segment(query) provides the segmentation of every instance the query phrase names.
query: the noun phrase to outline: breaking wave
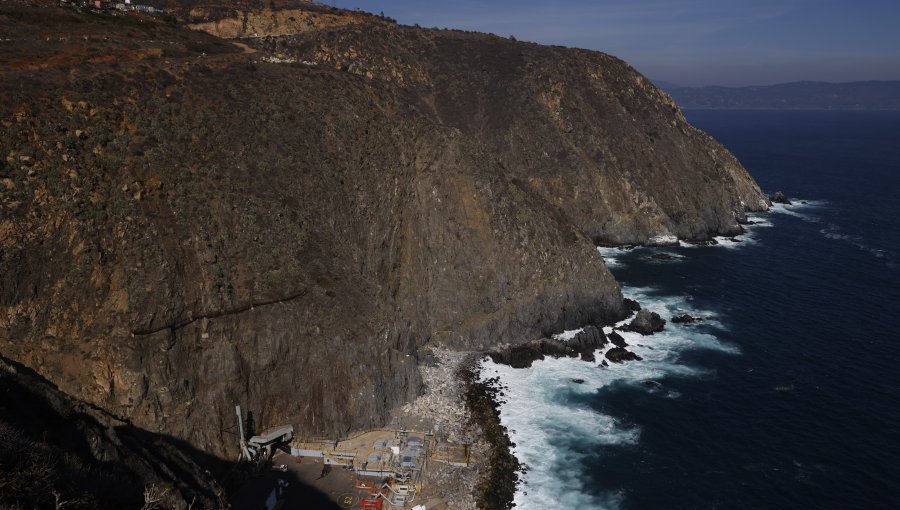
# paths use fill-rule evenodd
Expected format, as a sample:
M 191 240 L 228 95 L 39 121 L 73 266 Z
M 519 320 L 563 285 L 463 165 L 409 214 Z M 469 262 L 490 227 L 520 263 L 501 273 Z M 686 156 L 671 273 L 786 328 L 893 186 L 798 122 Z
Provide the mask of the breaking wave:
M 602 367 L 597 364 L 611 344 L 595 352 L 598 362 L 587 362 L 573 358 L 547 359 L 535 362 L 531 368 L 516 369 L 484 359 L 481 378 L 499 377 L 506 396 L 500 406 L 502 424 L 507 427 L 514 446 L 512 452 L 526 468 L 515 501 L 517 509 L 576 508 L 620 509 L 625 499 L 620 491 L 598 492 L 594 486 L 589 489 L 590 477 L 581 468 L 588 455 L 599 447 L 633 447 L 639 444 L 641 432 L 640 424 L 624 422 L 588 406 L 582 397 L 614 384 L 638 385 L 668 376 L 699 377 L 707 372 L 680 362 L 679 353 L 689 349 L 710 349 L 737 354 L 739 349 L 716 338 L 715 331 L 724 327 L 715 312 L 693 307 L 689 295 L 665 295 L 657 288 L 625 286 L 622 294 L 639 302 L 642 306 L 658 313 L 670 323 L 662 332 L 649 336 L 620 331 L 630 349 L 644 359 Z M 705 319 L 700 325 L 671 325 L 671 317 L 686 314 Z M 651 385 L 647 391 L 665 391 L 666 398 L 680 398 L 679 392 Z M 565 339 L 573 337 L 579 330 L 571 330 L 555 336 Z M 613 328 L 607 326 L 604 330 L 608 334 Z

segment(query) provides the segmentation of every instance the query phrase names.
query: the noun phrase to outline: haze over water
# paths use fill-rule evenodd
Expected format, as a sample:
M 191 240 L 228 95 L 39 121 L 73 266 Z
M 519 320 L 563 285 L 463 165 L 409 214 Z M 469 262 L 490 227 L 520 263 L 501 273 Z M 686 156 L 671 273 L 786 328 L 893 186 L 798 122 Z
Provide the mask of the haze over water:
M 645 360 L 604 368 L 574 359 L 546 360 L 522 371 L 485 363 L 485 376 L 499 375 L 509 388 L 501 417 L 516 445 L 514 452 L 529 468 L 517 499 L 518 508 L 614 508 L 637 509 L 704 508 L 893 508 L 900 502 L 900 341 L 895 324 L 900 315 L 900 200 L 900 112 L 774 112 L 687 111 L 688 119 L 720 140 L 738 157 L 768 194 L 780 190 L 796 200 L 794 206 L 777 206 L 736 243 L 724 240 L 719 246 L 602 251 L 626 294 L 667 318 L 684 313 L 707 318 L 698 325 L 669 324 L 663 333 L 648 337 L 626 333 L 626 339 Z M 678 258 L 666 261 L 649 258 L 662 250 Z

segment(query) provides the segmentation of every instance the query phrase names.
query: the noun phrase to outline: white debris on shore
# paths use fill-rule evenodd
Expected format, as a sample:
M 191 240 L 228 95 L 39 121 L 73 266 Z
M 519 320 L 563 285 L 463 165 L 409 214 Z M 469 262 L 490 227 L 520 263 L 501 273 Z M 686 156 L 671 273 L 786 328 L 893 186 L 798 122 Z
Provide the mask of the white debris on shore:
M 419 367 L 425 386 L 425 392 L 415 400 L 403 406 L 396 415 L 411 428 L 420 427 L 431 428 L 438 440 L 470 445 L 470 466 L 458 467 L 431 461 L 425 474 L 423 499 L 438 498 L 444 501 L 449 509 L 476 510 L 474 494 L 479 477 L 479 468 L 489 452 L 488 446 L 483 440 L 480 430 L 472 425 L 464 400 L 464 384 L 457 373 L 461 363 L 467 362 L 474 353 L 432 349 L 430 355 L 426 355 Z
M 468 443 L 478 438 L 473 435 L 466 418 L 467 412 L 463 397 L 464 387 L 457 374 L 459 364 L 472 355 L 471 353 L 432 349 L 432 354 L 419 367 L 425 386 L 425 392 L 414 401 L 403 406 L 402 412 L 413 420 L 417 418 L 430 424 L 437 435 L 455 443 Z

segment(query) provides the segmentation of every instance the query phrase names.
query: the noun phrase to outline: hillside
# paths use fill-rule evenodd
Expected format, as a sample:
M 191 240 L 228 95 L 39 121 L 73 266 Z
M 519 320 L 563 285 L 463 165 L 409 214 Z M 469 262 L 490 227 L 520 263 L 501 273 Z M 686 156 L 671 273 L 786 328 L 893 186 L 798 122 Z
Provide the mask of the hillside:
M 767 201 L 739 163 L 713 139 L 688 124 L 670 98 L 621 61 L 600 53 L 520 43 L 486 35 L 398 26 L 388 19 L 309 4 L 274 5 L 281 10 L 195 3 L 169 5 L 182 20 L 95 12 L 56 5 L 8 1 L 0 5 L 0 202 L 0 353 L 32 370 L 65 395 L 149 434 L 163 434 L 215 458 L 234 458 L 233 404 L 251 408 L 262 426 L 291 422 L 300 434 L 335 434 L 384 423 L 390 410 L 421 392 L 417 356 L 426 345 L 475 350 L 532 339 L 578 326 L 611 322 L 627 313 L 618 288 L 594 243 L 652 243 L 736 233 L 747 210 L 765 209 Z
M 399 26 L 387 19 L 353 13 L 338 23 L 327 13 L 262 11 L 247 17 L 215 17 L 201 22 L 193 17 L 191 27 L 225 37 L 235 37 L 245 44 L 282 57 L 355 74 L 396 87 L 417 113 L 484 143 L 513 179 L 560 210 L 586 234 L 599 243 L 649 243 L 655 238 L 709 239 L 709 235 L 735 233 L 745 209 L 765 207 L 758 190 L 739 163 L 719 144 L 687 123 L 671 99 L 622 61 L 603 53 L 523 43 L 483 34 Z M 265 36 L 268 27 L 276 36 Z
M 684 87 L 668 84 L 660 84 L 675 100 L 679 107 L 697 109 L 765 109 L 788 110 L 895 110 L 900 109 L 900 81 L 875 81 L 835 83 L 804 81 L 765 86 L 733 87 L 710 86 L 704 87 Z

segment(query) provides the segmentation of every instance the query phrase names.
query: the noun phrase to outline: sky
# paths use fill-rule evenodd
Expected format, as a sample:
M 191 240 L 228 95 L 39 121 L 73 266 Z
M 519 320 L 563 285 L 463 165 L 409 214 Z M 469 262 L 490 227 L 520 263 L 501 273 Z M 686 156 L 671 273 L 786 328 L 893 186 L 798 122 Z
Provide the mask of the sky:
M 482 31 L 529 41 L 599 50 L 624 59 L 650 79 L 688 86 L 720 85 L 731 86 L 763 85 L 804 80 L 839 82 L 869 80 L 900 80 L 900 0 L 571 0 L 559 1 L 513 0 L 440 2 L 429 0 L 318 0 L 330 5 L 385 14 L 403 24 Z

